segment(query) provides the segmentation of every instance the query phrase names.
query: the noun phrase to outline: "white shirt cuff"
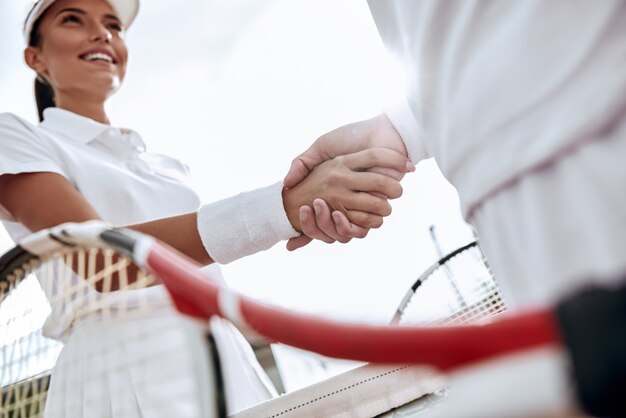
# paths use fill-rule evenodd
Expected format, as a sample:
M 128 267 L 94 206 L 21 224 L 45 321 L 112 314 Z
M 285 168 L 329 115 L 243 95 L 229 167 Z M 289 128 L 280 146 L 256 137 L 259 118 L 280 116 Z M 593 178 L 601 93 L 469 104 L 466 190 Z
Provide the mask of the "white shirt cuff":
M 221 264 L 225 264 L 245 256 L 268 249 L 281 240 L 285 240 L 300 235 L 291 225 L 284 210 L 282 195 L 283 184 L 279 182 L 271 186 L 244 193 L 216 202 L 201 206 L 198 211 L 197 226 L 203 245 L 213 260 Z
M 423 142 L 420 128 L 407 102 L 404 100 L 385 107 L 384 112 L 387 117 L 400 135 L 406 147 L 409 159 L 415 164 L 424 159 L 429 157 L 428 152 Z

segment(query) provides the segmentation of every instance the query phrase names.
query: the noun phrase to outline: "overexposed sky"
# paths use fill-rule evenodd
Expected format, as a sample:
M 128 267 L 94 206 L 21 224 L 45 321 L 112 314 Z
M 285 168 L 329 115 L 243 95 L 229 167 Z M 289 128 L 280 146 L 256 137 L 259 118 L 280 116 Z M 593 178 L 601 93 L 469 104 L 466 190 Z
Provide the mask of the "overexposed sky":
M 127 36 L 131 56 L 126 82 L 109 103 L 109 114 L 113 124 L 139 130 L 151 151 L 173 155 L 191 166 L 194 186 L 206 203 L 278 181 L 285 175 L 292 159 L 323 133 L 341 125 L 378 114 L 385 103 L 401 94 L 401 70 L 385 52 L 365 2 L 338 0 L 232 0 L 210 1 L 186 0 L 144 0 L 138 18 Z M 471 240 L 471 233 L 461 219 L 456 193 L 439 173 L 433 161 L 425 161 L 403 181 L 404 196 L 392 203 L 395 211 L 380 230 L 371 231 L 368 237 L 345 245 L 316 243 L 290 254 L 281 242 L 270 250 L 224 266 L 223 270 L 231 285 L 252 296 L 302 310 L 361 320 L 385 322 L 412 281 L 437 257 L 427 230 L 435 223 L 445 252 Z M 33 74 L 22 62 L 21 24 L 30 4 L 30 0 L 0 0 L 0 112 L 12 112 L 33 122 L 37 122 L 32 90 Z M 12 245 L 4 233 L 0 234 L 0 249 L 4 251 Z

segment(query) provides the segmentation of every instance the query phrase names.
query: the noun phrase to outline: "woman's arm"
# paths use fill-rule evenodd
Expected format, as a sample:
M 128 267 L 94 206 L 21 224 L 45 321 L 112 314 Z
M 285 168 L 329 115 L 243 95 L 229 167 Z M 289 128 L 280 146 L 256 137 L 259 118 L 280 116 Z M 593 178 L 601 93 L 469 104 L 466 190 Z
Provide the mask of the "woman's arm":
M 295 230 L 300 231 L 298 211 L 302 205 L 311 205 L 315 198 L 322 198 L 333 208 L 341 211 L 353 222 L 369 227 L 378 227 L 391 210 L 386 198 L 380 196 L 395 198 L 400 196 L 402 190 L 398 181 L 385 175 L 364 171 L 374 166 L 381 166 L 404 171 L 407 159 L 399 153 L 388 150 L 369 150 L 328 161 L 320 165 L 303 181 L 295 187 L 283 191 L 282 203 L 290 223 Z M 33 232 L 67 222 L 79 222 L 101 218 L 97 212 L 72 185 L 68 180 L 59 174 L 47 172 L 8 174 L 0 176 L 0 203 L 19 222 Z M 204 246 L 198 230 L 197 213 L 193 212 L 128 226 L 130 228 L 157 238 L 204 265 L 212 263 L 213 259 Z
M 102 219 L 97 212 L 66 178 L 58 174 L 49 172 L 34 172 L 36 173 L 7 174 L 0 176 L 0 203 L 16 220 L 33 232 L 48 228 L 67 222 L 79 222 Z M 202 245 L 196 226 L 196 212 L 130 226 L 130 228 L 155 237 L 182 252 L 202 264 L 209 264 L 213 262 Z
M 19 222 L 33 232 L 67 222 L 78 222 L 101 219 L 97 212 L 63 176 L 50 172 L 36 172 L 32 173 L 8 174 L 0 176 L 0 204 Z
M 32 173 L 8 174 L 0 176 L 0 204 L 19 222 L 31 231 L 34 232 L 68 222 L 81 222 L 91 220 L 102 220 L 96 211 L 70 183 L 66 178 L 56 173 L 48 172 L 34 172 Z M 110 282 L 102 280 L 94 283 L 95 289 L 102 292 L 120 290 L 120 279 L 115 272 L 110 278 Z M 125 280 L 132 284 L 137 276 L 137 269 L 134 265 L 130 265 L 127 271 Z M 101 256 L 95 260 L 98 266 L 96 270 L 100 271 L 107 261 Z M 80 271 L 78 265 L 72 265 L 71 268 L 76 272 Z
M 327 161 L 310 172 L 305 180 L 291 188 L 285 190 L 280 183 L 245 193 L 200 207 L 198 221 L 202 241 L 208 251 L 217 262 L 225 264 L 242 257 L 268 249 L 278 242 L 298 236 L 300 231 L 299 207 L 311 205 L 316 198 L 322 199 L 355 222 L 360 222 L 368 226 L 377 227 L 382 224 L 382 218 L 391 212 L 386 197 L 397 198 L 402 190 L 398 180 L 381 173 L 367 172 L 371 167 L 379 167 L 406 172 L 407 157 L 400 153 L 386 149 L 372 149 Z

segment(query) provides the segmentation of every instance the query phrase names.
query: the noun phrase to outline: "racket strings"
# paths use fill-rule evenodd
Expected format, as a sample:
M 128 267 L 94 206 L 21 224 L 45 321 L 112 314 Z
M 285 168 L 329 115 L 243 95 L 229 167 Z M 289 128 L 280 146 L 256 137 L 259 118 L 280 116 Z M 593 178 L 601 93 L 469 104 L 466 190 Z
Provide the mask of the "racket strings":
M 136 267 L 129 258 L 122 256 L 110 249 L 76 249 L 40 265 L 35 272 L 47 295 L 54 316 L 62 315 L 67 309 L 74 308 L 74 320 L 78 321 L 96 312 L 108 316 L 107 321 L 116 317 L 121 320 L 127 319 L 132 315 L 140 315 L 148 313 L 152 307 L 148 299 L 138 292 L 131 297 L 133 303 L 128 302 L 128 292 L 144 289 L 157 283 L 153 275 Z
M 12 385 L 2 389 L 2 402 L 3 408 L 0 414 L 0 418 L 33 417 L 42 417 L 46 399 L 46 393 L 48 388 L 50 376 L 48 373 L 40 376 L 36 376 L 21 382 Z
M 0 282 L 0 303 L 3 303 L 8 296 L 19 284 L 29 272 L 36 268 L 40 263 L 39 259 L 30 259 L 26 262 L 22 264 L 6 274 L 6 278 Z
M 506 307 L 488 262 L 478 246 L 474 245 L 467 248 L 427 271 L 427 273 L 418 279 L 422 282 L 418 287 L 408 293 L 399 307 L 395 321 L 401 324 L 456 325 L 478 322 L 504 311 Z
M 123 353 L 115 353 L 128 357 L 123 360 L 114 360 L 112 353 L 121 346 L 138 347 L 150 339 L 149 333 L 138 326 L 120 337 L 112 331 L 126 321 L 132 321 L 150 315 L 156 306 L 152 297 L 140 293 L 157 282 L 153 275 L 136 267 L 129 259 L 111 250 L 75 248 L 46 260 L 32 259 L 8 273 L 0 285 L 0 345 L 2 364 L 0 368 L 0 418 L 31 417 L 41 416 L 46 400 L 51 370 L 60 366 L 56 363 L 63 344 L 58 341 L 44 337 L 42 330 L 48 316 L 71 323 L 64 325 L 72 328 L 95 318 L 115 335 L 108 341 L 100 335 L 86 335 L 84 339 L 99 338 L 102 343 L 95 348 L 93 344 L 76 358 L 75 364 L 90 368 L 90 376 L 80 383 L 94 386 L 110 380 L 112 375 L 121 375 L 131 362 L 154 362 L 155 357 L 171 356 L 170 348 L 166 347 L 155 350 L 148 355 Z M 81 387 L 72 387 L 69 379 L 62 391 L 80 393 Z M 129 389 L 122 385 L 118 388 L 110 384 L 107 390 L 120 393 Z M 73 364 L 64 364 L 70 370 Z M 144 385 L 150 382 L 137 382 Z
M 43 337 L 41 327 L 50 310 L 43 292 L 31 272 L 39 266 L 39 260 L 33 259 L 17 268 L 0 283 L 0 345 L 2 362 L 0 378 L 0 393 L 1 399 L 0 418 L 37 417 L 42 416 L 50 374 L 45 373 L 52 368 L 61 348 L 61 343 Z

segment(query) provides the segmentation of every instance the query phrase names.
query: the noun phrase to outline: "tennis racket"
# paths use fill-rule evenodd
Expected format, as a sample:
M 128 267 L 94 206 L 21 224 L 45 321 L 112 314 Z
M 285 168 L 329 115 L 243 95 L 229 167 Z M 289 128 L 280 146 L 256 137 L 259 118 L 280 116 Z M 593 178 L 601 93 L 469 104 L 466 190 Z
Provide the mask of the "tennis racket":
M 446 403 L 445 413 L 437 418 L 481 416 L 492 417 L 510 416 L 513 411 L 523 417 L 526 410 L 535 413 L 562 411 L 568 407 L 568 389 L 571 383 L 567 375 L 557 317 L 551 309 L 539 309 L 511 315 L 489 316 L 504 310 L 504 305 L 483 254 L 476 243 L 471 243 L 442 258 L 421 277 L 417 286 L 413 286 L 396 314 L 402 326 L 375 326 L 334 321 L 302 314 L 257 302 L 206 280 L 193 263 L 155 242 L 148 255 L 144 257 L 147 268 L 155 272 L 167 287 L 182 312 L 204 319 L 217 315 L 227 318 L 252 339 L 263 336 L 273 342 L 279 342 L 331 357 L 386 364 L 419 364 L 430 365 L 450 374 L 454 383 L 459 376 L 465 377 L 466 386 L 453 388 L 453 394 L 469 394 L 463 399 L 455 398 L 453 409 Z M 257 416 L 257 412 L 273 411 L 269 416 L 297 416 L 310 408 L 313 415 L 329 409 L 318 401 L 327 397 L 313 390 L 309 399 L 305 393 L 284 396 L 246 412 L 242 416 Z M 476 409 L 476 399 L 481 399 L 484 390 L 500 389 L 499 406 L 488 411 Z M 414 315 L 418 308 L 441 304 L 441 295 L 456 295 L 450 298 L 456 304 L 434 315 Z M 349 392 L 363 384 L 360 373 L 355 374 L 357 380 L 329 394 Z M 428 291 L 429 287 L 451 286 L 451 275 L 457 291 Z M 376 378 L 392 375 L 393 367 L 376 373 Z M 526 387 L 525 396 L 520 396 L 512 388 Z M 410 322 L 434 322 L 442 325 L 415 325 Z M 518 403 L 506 403 L 512 394 Z M 518 404 L 522 401 L 533 407 L 528 409 Z
M 570 392 L 571 382 L 556 311 L 549 309 L 540 309 L 504 316 L 494 316 L 506 309 L 485 258 L 477 243 L 473 242 L 445 256 L 423 274 L 403 300 L 395 316 L 395 322 L 402 326 L 374 326 L 341 322 L 301 314 L 257 302 L 205 280 L 194 265 L 157 243 L 145 258 L 147 266 L 161 278 L 181 310 L 190 315 L 204 319 L 217 315 L 229 319 L 251 338 L 265 337 L 274 342 L 279 342 L 330 357 L 350 359 L 372 363 L 397 364 L 412 370 L 407 364 L 429 365 L 448 373 L 452 384 L 450 400 L 433 410 L 424 411 L 424 418 L 527 416 L 570 414 L 575 408 Z M 345 385 L 329 392 L 324 387 L 281 397 L 238 414 L 243 417 L 264 416 L 301 416 L 306 411 L 315 416 L 332 412 L 333 404 L 319 403 L 320 399 L 333 399 L 337 393 L 353 393 L 366 382 L 394 375 L 396 369 L 387 366 L 364 379 L 358 369 L 356 374 L 342 377 Z M 487 406 L 476 401 L 483 398 L 485 393 L 495 393 L 498 399 Z M 428 380 L 419 384 L 438 386 L 418 368 L 417 373 Z M 428 313 L 430 305 L 448 306 Z M 400 386 L 396 388 L 404 393 L 414 389 Z M 437 325 L 415 325 L 432 322 Z M 520 387 L 525 388 L 523 394 L 518 393 Z M 373 391 L 369 396 L 378 399 Z
M 473 241 L 445 255 L 421 274 L 409 289 L 400 303 L 391 321 L 392 324 L 432 324 L 441 325 L 475 323 L 507 310 L 488 262 L 477 241 Z
M 98 323 L 113 324 L 112 329 L 138 317 L 143 319 L 150 314 L 154 304 L 145 294 L 160 286 L 149 287 L 157 277 L 165 286 L 179 311 L 205 322 L 215 315 L 229 320 L 250 337 L 263 338 L 333 357 L 380 363 L 415 363 L 430 364 L 444 371 L 453 370 L 496 357 L 542 347 L 561 347 L 561 341 L 553 311 L 538 310 L 501 318 L 482 325 L 424 326 L 378 326 L 340 322 L 298 313 L 254 301 L 218 284 L 199 269 L 196 263 L 155 239 L 127 230 L 114 230 L 96 222 L 62 226 L 36 234 L 23 241 L 2 260 L 3 270 L 13 272 L 2 275 L 4 283 L 2 305 L 8 301 L 27 272 L 35 274 L 47 296 L 52 313 L 64 312 L 58 305 L 67 307 L 79 299 L 81 309 L 71 311 L 76 323 L 72 335 L 95 315 Z M 14 399 L 2 410 L 22 408 L 29 398 L 28 391 L 15 389 L 18 385 L 12 383 L 5 399 Z M 54 375 L 67 364 L 61 355 L 51 379 L 51 391 L 45 408 L 51 408 L 50 398 L 57 395 Z M 135 332 L 121 337 L 114 333 L 116 347 L 121 342 L 141 341 L 150 335 Z M 50 282 L 36 267 L 40 266 L 52 266 L 55 286 L 48 288 Z M 217 402 L 213 396 L 198 396 L 201 400 L 212 398 L 211 412 L 203 416 L 216 416 Z M 10 353 L 23 350 L 11 341 L 9 350 L 3 349 L 3 356 L 14 358 Z M 96 361 L 108 354 L 106 349 L 88 355 L 88 359 Z M 195 367 L 206 377 L 219 361 L 204 367 Z M 213 388 L 204 393 L 216 394 L 219 383 L 213 378 Z M 93 247 L 103 252 L 102 257 L 90 255 Z M 40 386 L 27 385 L 33 393 L 41 393 Z M 85 255 L 75 254 L 77 248 L 90 248 Z M 8 314 L 7 329 L 15 319 L 16 314 Z M 194 360 L 208 363 L 209 354 Z M 194 370 L 179 371 L 181 375 L 194 374 Z M 146 379 L 142 384 L 149 387 L 154 379 Z M 71 393 L 79 388 L 61 386 Z M 178 354 L 181 346 L 166 354 Z M 134 297 L 118 298 L 128 292 Z
M 536 310 L 513 316 L 507 316 L 483 325 L 458 325 L 442 327 L 424 326 L 379 326 L 341 322 L 295 312 L 255 301 L 219 284 L 200 271 L 197 264 L 169 247 L 151 238 L 118 230 L 106 232 L 110 235 L 114 233 L 125 238 L 117 240 L 126 246 L 126 252 L 136 264 L 154 273 L 167 288 L 178 309 L 187 315 L 206 320 L 216 315 L 229 320 L 251 339 L 264 338 L 272 342 L 278 342 L 331 357 L 381 363 L 405 363 L 422 362 L 447 370 L 493 356 L 539 346 L 561 344 L 552 311 Z
M 129 257 L 128 246 L 140 241 L 130 231 L 118 233 L 98 222 L 62 226 L 30 235 L 0 258 L 0 418 L 35 417 L 49 416 L 78 416 L 85 412 L 105 416 L 139 416 L 137 412 L 167 414 L 175 411 L 179 416 L 226 417 L 226 409 L 219 358 L 215 343 L 207 327 L 180 315 L 172 308 L 169 297 L 152 273 L 134 263 Z

